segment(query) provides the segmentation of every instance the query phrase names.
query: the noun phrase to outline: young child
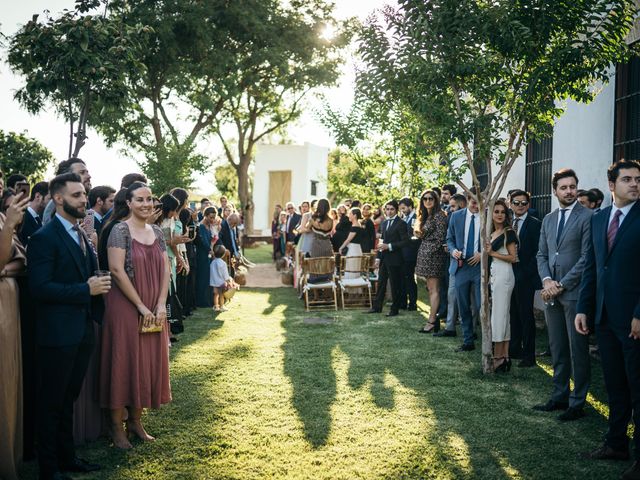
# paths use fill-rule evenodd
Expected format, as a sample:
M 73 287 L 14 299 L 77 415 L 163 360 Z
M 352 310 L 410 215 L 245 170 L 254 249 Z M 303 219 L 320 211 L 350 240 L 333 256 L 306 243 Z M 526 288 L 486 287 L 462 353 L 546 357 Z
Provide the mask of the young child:
M 213 250 L 214 258 L 210 265 L 210 284 L 213 288 L 213 307 L 214 311 L 224 311 L 228 310 L 224 306 L 224 292 L 231 288 L 237 288 L 238 286 L 234 280 L 230 277 L 227 265 L 222 257 L 225 255 L 226 251 L 225 247 L 221 245 L 216 245 Z

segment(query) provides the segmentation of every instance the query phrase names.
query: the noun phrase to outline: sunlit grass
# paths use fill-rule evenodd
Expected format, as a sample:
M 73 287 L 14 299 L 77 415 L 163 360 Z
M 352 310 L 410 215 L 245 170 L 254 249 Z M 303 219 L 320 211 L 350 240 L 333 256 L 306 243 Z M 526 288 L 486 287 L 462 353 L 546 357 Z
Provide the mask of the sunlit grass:
M 598 445 L 606 427 L 605 418 L 589 406 L 586 419 L 561 425 L 554 415 L 531 411 L 531 405 L 548 400 L 552 383 L 543 368 L 513 370 L 507 375 L 482 376 L 478 351 L 462 354 L 453 352 L 461 339 L 439 339 L 416 333 L 424 321 L 424 313 L 405 313 L 392 319 L 349 311 L 306 314 L 290 289 L 275 289 L 271 291 L 241 290 L 234 299 L 231 310 L 216 317 L 202 309 L 185 323 L 186 330 L 170 353 L 174 402 L 144 417 L 149 431 L 158 438 L 154 444 L 137 444 L 131 452 L 119 452 L 104 439 L 80 450 L 80 456 L 101 463 L 105 469 L 82 479 L 350 479 L 509 479 L 618 478 L 625 465 L 579 461 L 576 454 Z M 593 406 L 604 399 L 599 364 L 594 366 Z M 329 319 L 328 325 L 304 323 L 309 316 Z M 36 479 L 34 464 L 26 466 L 24 479 Z

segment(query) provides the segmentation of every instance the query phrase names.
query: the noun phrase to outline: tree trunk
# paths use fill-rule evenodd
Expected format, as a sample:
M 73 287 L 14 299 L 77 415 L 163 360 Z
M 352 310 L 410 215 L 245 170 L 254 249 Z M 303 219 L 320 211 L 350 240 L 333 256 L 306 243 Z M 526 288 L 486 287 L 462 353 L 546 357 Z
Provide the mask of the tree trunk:
M 480 232 L 481 252 L 481 288 L 480 311 L 479 313 L 482 332 L 482 363 L 483 373 L 489 373 L 493 372 L 493 353 L 491 320 L 489 273 L 489 257 L 486 251 L 485 246 L 490 239 L 490 227 L 492 218 L 486 213 L 492 211 L 491 205 L 485 205 L 482 201 L 479 205 L 480 211 L 479 210 L 481 225 Z
M 250 155 L 245 154 L 240 157 L 238 165 L 236 169 L 238 178 L 238 197 L 240 202 L 244 219 L 245 234 L 249 235 L 253 234 L 253 221 L 254 207 L 251 193 L 249 187 L 249 176 L 248 171 L 251 159 Z

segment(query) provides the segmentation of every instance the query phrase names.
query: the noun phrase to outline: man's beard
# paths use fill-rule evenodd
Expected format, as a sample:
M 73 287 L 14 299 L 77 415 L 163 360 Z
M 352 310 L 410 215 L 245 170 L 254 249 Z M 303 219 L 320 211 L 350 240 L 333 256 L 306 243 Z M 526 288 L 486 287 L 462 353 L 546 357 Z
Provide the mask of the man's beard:
M 69 215 L 75 218 L 80 219 L 85 217 L 86 216 L 86 212 L 79 209 L 75 208 L 70 204 L 63 199 L 63 210 Z

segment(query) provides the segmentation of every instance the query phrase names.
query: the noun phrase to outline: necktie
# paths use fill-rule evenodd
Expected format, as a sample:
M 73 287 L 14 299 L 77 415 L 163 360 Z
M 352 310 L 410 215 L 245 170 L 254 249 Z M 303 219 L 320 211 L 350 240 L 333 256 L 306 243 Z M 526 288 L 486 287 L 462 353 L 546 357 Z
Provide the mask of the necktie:
M 619 208 L 615 213 L 613 218 L 609 226 L 607 233 L 608 249 L 611 250 L 617 233 L 619 228 L 620 215 L 621 217 L 622 212 Z
M 561 215 L 556 237 L 556 245 L 558 244 L 562 234 L 565 224 L 565 214 L 567 209 L 561 209 L 560 211 Z
M 82 251 L 83 255 L 87 256 L 86 255 L 86 245 L 84 242 L 84 238 L 81 230 L 79 224 L 74 224 L 73 229 L 77 234 L 78 236 L 79 245 Z
M 471 218 L 468 235 L 466 249 L 465 254 L 465 258 L 469 259 L 469 258 L 473 257 L 475 249 L 475 215 L 472 215 Z
M 41 227 L 42 227 L 42 220 L 39 215 L 36 215 L 35 218 L 35 220 L 38 226 Z
M 514 220 L 514 230 L 515 230 L 518 235 L 519 233 L 519 224 L 521 220 L 519 217 L 516 217 Z

